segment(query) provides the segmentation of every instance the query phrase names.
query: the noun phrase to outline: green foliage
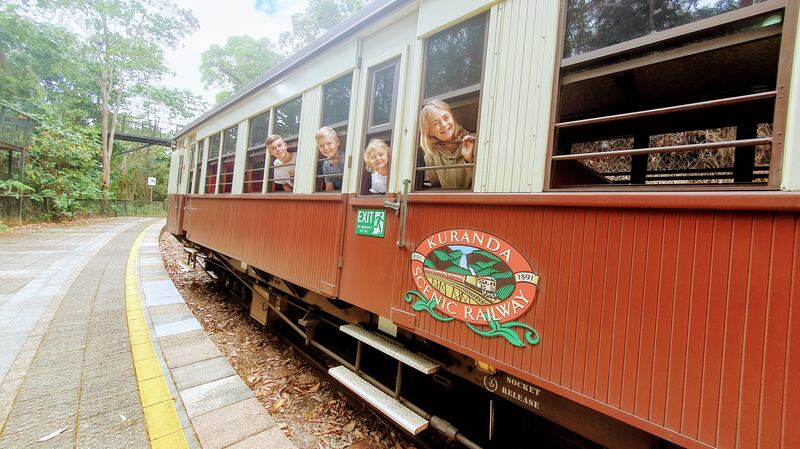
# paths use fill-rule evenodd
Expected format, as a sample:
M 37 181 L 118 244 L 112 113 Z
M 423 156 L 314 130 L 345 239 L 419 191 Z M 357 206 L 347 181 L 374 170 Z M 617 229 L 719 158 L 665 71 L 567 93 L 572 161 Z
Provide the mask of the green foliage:
M 112 160 L 112 182 L 111 189 L 116 198 L 131 200 L 150 200 L 150 188 L 147 184 L 147 177 L 156 177 L 156 185 L 153 189 L 153 200 L 158 201 L 165 200 L 167 196 L 167 185 L 170 157 L 168 151 L 161 147 L 151 147 L 147 149 L 120 156 Z
M 247 35 L 229 37 L 224 46 L 213 45 L 202 53 L 202 62 L 200 68 L 202 81 L 207 88 L 218 87 L 229 93 L 223 97 L 217 97 L 217 102 L 225 99 L 232 92 L 240 89 L 260 76 L 265 72 L 282 61 L 283 57 L 272 42 L 267 38 L 255 39 Z
M 26 183 L 42 196 L 69 197 L 96 197 L 100 194 L 99 163 L 97 149 L 99 145 L 97 129 L 64 122 L 56 112 L 47 108 L 44 115 L 37 116 L 38 124 L 37 130 L 34 134 L 28 156 L 26 167 Z
M 6 195 L 10 195 L 14 196 L 18 198 L 21 195 L 29 194 L 34 192 L 34 189 L 19 181 L 12 179 L 7 180 L 0 180 L 0 194 Z
M 350 17 L 367 4 L 370 0 L 310 0 L 304 13 L 292 15 L 292 31 L 282 33 L 279 37 L 279 43 L 283 51 L 289 54 L 296 52 L 344 20 Z
M 516 284 L 508 284 L 496 290 L 496 296 L 502 300 L 504 300 L 514 291 L 515 285 Z
M 453 265 L 446 268 L 445 271 L 453 273 L 467 275 L 471 275 L 472 273 L 468 270 L 455 265 Z

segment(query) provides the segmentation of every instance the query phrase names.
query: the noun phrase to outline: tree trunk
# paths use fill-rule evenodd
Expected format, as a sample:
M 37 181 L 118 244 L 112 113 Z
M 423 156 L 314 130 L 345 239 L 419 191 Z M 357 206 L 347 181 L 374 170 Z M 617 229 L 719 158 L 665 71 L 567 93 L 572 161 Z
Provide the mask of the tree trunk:
M 104 67 L 101 74 L 100 85 L 101 107 L 101 145 L 102 175 L 101 186 L 103 198 L 107 200 L 110 181 L 110 159 L 109 134 L 109 88 L 110 82 L 107 68 Z

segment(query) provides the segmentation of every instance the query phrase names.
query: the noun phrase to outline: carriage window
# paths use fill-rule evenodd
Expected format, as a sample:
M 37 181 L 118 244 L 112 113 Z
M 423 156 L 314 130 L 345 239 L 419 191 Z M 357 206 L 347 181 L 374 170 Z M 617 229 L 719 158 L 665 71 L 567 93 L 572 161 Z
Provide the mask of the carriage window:
M 694 0 L 672 1 L 655 1 L 640 0 L 625 2 L 569 0 L 567 9 L 566 26 L 564 40 L 563 57 L 567 58 L 628 41 L 653 33 L 676 27 L 765 1 L 761 0 L 733 1 L 729 0 L 712 0 L 699 2 Z
M 339 78 L 323 86 L 322 128 L 318 132 L 319 136 L 315 135 L 315 141 L 318 149 L 316 167 L 317 172 L 315 190 L 316 192 L 327 191 L 341 191 L 343 177 L 344 157 L 346 153 L 345 143 L 347 138 L 352 79 L 352 72 Z M 320 144 L 327 147 L 323 150 L 334 155 L 331 159 L 326 156 L 319 149 Z
M 197 151 L 197 143 L 188 149 L 188 172 L 187 185 L 186 194 L 193 194 L 193 186 L 195 166 L 195 159 Z
M 237 140 L 238 128 L 236 125 L 227 129 L 223 133 L 222 151 L 220 175 L 219 193 L 231 193 L 232 189 L 232 184 Z
M 255 147 L 263 146 L 268 132 L 270 110 L 251 118 L 249 121 L 249 131 L 248 150 L 252 149 Z
M 220 142 L 221 138 L 221 133 L 213 135 L 209 139 L 209 144 L 208 159 L 206 171 L 206 193 L 216 193 L 217 189 L 216 185 L 217 181 L 217 176 L 219 165 Z
M 296 139 L 299 133 L 302 97 L 297 97 L 275 108 L 275 113 L 273 129 L 273 133 L 283 136 L 287 140 Z
M 271 156 L 267 165 L 269 166 L 267 192 L 292 192 L 296 165 L 296 155 L 298 143 L 302 102 L 303 97 L 299 96 L 274 108 L 272 135 L 267 137 L 267 152 Z M 274 141 L 274 147 L 269 143 L 273 136 L 281 137 Z
M 243 184 L 243 193 L 262 193 L 264 172 L 266 160 L 265 140 L 268 132 L 269 116 L 270 112 L 269 110 L 261 114 L 250 119 L 249 128 L 249 143 L 246 158 L 246 163 Z
M 758 185 L 778 186 L 777 176 L 770 177 L 771 168 L 780 163 L 780 155 L 773 152 L 774 140 L 783 134 L 773 131 L 777 126 L 784 127 L 785 117 L 774 116 L 777 101 L 782 101 L 776 94 L 783 24 L 783 9 L 778 7 L 749 9 L 743 7 L 754 2 L 700 2 L 658 2 L 655 9 L 642 2 L 642 9 L 620 11 L 609 2 L 594 2 L 591 7 L 571 0 L 567 10 L 568 22 L 564 33 L 565 57 L 636 37 L 643 25 L 649 34 L 646 42 L 633 40 L 623 48 L 609 48 L 602 57 L 580 61 L 563 59 L 561 67 L 559 93 L 549 187 L 682 187 L 707 188 L 723 185 L 745 188 Z M 632 28 L 613 30 L 606 25 L 626 21 Z M 657 31 L 672 27 L 669 39 L 662 38 Z M 584 21 L 593 23 L 584 30 L 577 30 Z M 722 77 L 720 73 L 737 74 Z
M 198 142 L 197 150 L 195 154 L 194 159 L 196 162 L 193 190 L 191 188 L 189 193 L 202 193 L 201 190 L 200 184 L 202 169 L 203 156 L 204 148 L 204 143 L 209 139 L 204 139 L 205 142 Z
M 390 147 L 392 140 L 395 115 L 400 65 L 400 58 L 373 67 L 369 69 L 367 108 L 367 126 L 363 142 L 364 146 L 360 153 L 359 162 L 361 166 L 359 193 L 363 195 L 378 194 L 383 195 L 387 193 L 388 178 L 390 169 L 391 151 Z
M 483 76 L 487 14 L 482 14 L 427 38 L 425 45 L 425 67 L 423 79 L 423 105 L 419 120 L 420 138 L 416 161 L 415 189 L 471 190 L 473 183 L 474 163 L 478 149 L 475 136 L 479 120 L 478 116 Z

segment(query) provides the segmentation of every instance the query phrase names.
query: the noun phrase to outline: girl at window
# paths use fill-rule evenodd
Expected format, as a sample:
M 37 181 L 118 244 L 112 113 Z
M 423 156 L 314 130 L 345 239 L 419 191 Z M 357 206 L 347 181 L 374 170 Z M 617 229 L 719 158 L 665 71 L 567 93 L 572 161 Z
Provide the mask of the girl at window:
M 426 166 L 453 166 L 462 164 L 473 163 L 475 159 L 475 137 L 471 135 L 457 123 L 448 104 L 439 100 L 433 100 L 424 106 L 420 114 L 420 140 Z M 474 167 L 466 167 L 462 169 L 448 168 L 435 169 L 426 171 L 428 178 L 431 182 L 432 187 L 467 189 L 472 187 Z
M 370 192 L 376 194 L 385 194 L 387 190 L 387 182 L 389 171 L 390 148 L 382 139 L 371 139 L 366 148 L 364 155 L 364 159 L 367 169 L 371 174 L 371 183 Z

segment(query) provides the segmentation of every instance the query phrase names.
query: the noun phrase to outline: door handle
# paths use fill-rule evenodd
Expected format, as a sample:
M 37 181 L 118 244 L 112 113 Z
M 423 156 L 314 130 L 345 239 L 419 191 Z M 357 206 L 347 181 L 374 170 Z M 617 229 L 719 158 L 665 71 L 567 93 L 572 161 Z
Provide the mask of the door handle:
M 404 247 L 405 243 L 405 228 L 407 216 L 407 205 L 411 179 L 404 179 L 403 182 L 404 187 L 404 191 L 401 199 L 402 205 L 400 208 L 400 224 L 399 235 L 397 245 L 400 248 Z

